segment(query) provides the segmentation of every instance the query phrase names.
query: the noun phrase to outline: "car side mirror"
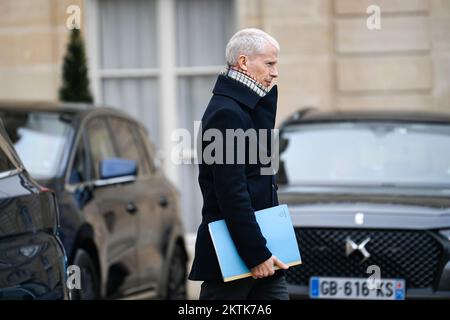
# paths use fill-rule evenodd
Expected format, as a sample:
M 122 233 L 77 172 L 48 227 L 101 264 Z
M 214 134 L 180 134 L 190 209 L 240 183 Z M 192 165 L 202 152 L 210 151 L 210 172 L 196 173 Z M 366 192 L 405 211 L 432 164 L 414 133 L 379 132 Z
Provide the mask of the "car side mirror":
M 137 163 L 135 160 L 131 160 L 122 158 L 108 158 L 110 159 L 105 159 L 100 162 L 100 179 L 109 179 L 127 176 L 137 176 Z

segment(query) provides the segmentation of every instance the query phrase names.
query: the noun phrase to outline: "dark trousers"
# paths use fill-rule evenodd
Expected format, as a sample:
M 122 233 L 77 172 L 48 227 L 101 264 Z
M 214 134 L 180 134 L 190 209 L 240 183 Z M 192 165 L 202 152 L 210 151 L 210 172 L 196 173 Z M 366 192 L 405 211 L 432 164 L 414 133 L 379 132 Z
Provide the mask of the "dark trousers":
M 238 280 L 227 282 L 206 281 L 202 283 L 199 300 L 289 300 L 289 297 L 287 289 L 287 283 L 283 272 L 276 272 L 273 276 L 260 279 L 254 279 L 250 277 Z

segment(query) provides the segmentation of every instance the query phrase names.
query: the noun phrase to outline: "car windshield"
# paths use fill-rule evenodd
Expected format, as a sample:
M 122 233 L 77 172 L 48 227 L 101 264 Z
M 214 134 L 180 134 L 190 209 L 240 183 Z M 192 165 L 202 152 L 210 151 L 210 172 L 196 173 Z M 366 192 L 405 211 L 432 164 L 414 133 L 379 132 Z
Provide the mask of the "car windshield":
M 61 161 L 62 151 L 67 140 L 70 129 L 70 125 L 61 119 L 60 115 L 56 113 L 46 112 L 19 112 L 1 111 L 0 116 L 4 122 L 5 128 L 14 145 L 15 148 L 25 167 L 31 175 L 38 179 L 47 179 L 56 176 Z
M 450 125 L 409 123 L 363 122 L 335 122 L 323 124 L 305 124 L 286 127 L 283 131 L 281 141 L 279 178 L 281 183 L 288 183 L 294 185 L 342 185 L 413 186 L 450 186 Z

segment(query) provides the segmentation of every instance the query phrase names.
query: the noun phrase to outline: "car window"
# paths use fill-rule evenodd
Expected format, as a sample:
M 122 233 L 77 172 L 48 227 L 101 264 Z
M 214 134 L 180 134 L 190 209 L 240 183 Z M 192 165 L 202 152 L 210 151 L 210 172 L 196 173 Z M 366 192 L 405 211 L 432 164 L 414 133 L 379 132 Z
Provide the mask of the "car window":
M 141 159 L 142 162 L 145 163 L 148 172 L 154 172 L 155 168 L 153 163 L 151 154 L 149 152 L 145 142 L 144 138 L 146 139 L 147 138 L 141 134 L 142 129 L 138 127 L 134 126 L 133 126 L 131 128 L 134 134 L 138 148 Z
M 24 165 L 33 177 L 39 179 L 43 179 L 55 177 L 59 171 L 64 149 L 67 144 L 71 129 L 70 123 L 64 120 L 59 113 L 52 112 L 2 111 L 1 110 L 0 115 L 3 120 L 5 128 L 19 156 L 22 160 Z
M 89 150 L 91 162 L 91 175 L 94 181 L 100 179 L 100 162 L 105 159 L 114 158 L 118 157 L 114 149 L 112 138 L 107 127 L 104 119 L 99 118 L 95 118 L 88 122 L 87 129 L 89 144 Z
M 291 184 L 372 184 L 380 186 L 387 185 L 450 185 L 450 126 L 445 125 L 414 123 L 389 123 L 383 122 L 349 123 L 306 124 L 284 128 L 281 142 L 283 146 L 280 156 L 280 174 L 284 180 Z
M 142 152 L 144 155 L 146 159 L 149 166 L 150 171 L 152 172 L 156 171 L 156 168 L 154 156 L 154 150 L 152 145 L 149 140 L 147 133 L 141 128 L 136 128 L 137 134 L 137 135 L 140 139 L 138 140 L 141 142 L 142 148 Z
M 142 156 L 142 152 L 138 149 L 142 146 L 139 146 L 133 133 L 131 123 L 125 120 L 115 117 L 110 117 L 109 121 L 112 132 L 114 132 L 114 140 L 115 140 L 119 155 L 122 158 L 133 160 L 137 161 L 138 169 L 138 176 L 147 175 L 149 171 L 148 164 Z
M 68 181 L 73 184 L 83 182 L 89 179 L 87 175 L 88 171 L 87 166 L 87 154 L 83 136 L 82 136 L 78 142 L 78 146 L 76 152 L 71 168 L 70 176 Z
M 0 149 L 0 173 L 10 171 L 15 169 L 14 165 L 11 162 L 4 152 L 4 151 Z
M 6 154 L 6 153 L 3 149 L 3 148 L 6 150 L 10 149 L 8 147 L 9 145 L 7 141 L 4 137 L 7 138 L 7 135 L 4 129 L 1 118 L 0 119 L 0 173 L 7 172 L 15 169 L 15 167 Z

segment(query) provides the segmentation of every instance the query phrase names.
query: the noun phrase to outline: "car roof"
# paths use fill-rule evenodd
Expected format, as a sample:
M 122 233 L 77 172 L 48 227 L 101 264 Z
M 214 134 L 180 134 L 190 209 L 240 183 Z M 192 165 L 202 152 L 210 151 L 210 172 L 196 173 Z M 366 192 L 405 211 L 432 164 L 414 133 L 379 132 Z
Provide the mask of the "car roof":
M 76 113 L 82 112 L 88 109 L 93 107 L 92 105 L 80 103 L 71 103 L 52 101 L 28 101 L 6 100 L 0 100 L 0 109 L 16 109 L 43 111 L 48 111 L 62 110 L 68 112 L 72 112 Z
M 30 101 L 0 100 L 0 110 L 11 110 L 17 112 L 25 112 L 29 111 L 44 112 L 68 113 L 74 116 L 82 118 L 94 113 L 99 114 L 108 114 L 123 117 L 131 121 L 136 122 L 136 120 L 132 118 L 124 112 L 115 108 L 95 105 L 87 103 L 76 103 L 52 101 Z
M 306 123 L 328 122 L 351 121 L 388 121 L 434 123 L 450 124 L 450 112 L 444 111 L 419 111 L 385 110 L 322 110 L 314 108 L 304 108 L 306 109 L 301 109 L 291 115 L 287 120 L 282 123 L 283 126 Z

